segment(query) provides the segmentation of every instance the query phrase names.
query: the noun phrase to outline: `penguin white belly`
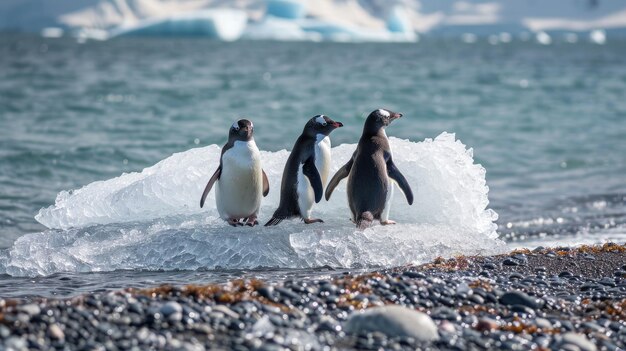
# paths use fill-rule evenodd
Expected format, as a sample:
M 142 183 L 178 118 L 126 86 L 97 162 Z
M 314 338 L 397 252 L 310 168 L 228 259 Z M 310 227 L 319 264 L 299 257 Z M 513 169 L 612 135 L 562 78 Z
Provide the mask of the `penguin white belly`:
M 381 214 L 381 222 L 385 222 L 389 220 L 389 216 L 391 203 L 393 197 L 394 189 L 395 182 L 390 178 L 387 176 L 388 187 L 387 188 L 388 190 L 386 195 L 385 206 Z M 392 155 L 392 151 L 390 147 L 389 152 Z M 383 132 L 386 138 L 386 134 L 384 130 L 383 129 Z
M 262 196 L 262 170 L 260 160 L 260 153 L 254 141 L 245 142 L 241 141 L 235 141 L 233 147 L 225 152 L 222 157 L 222 169 L 220 178 L 217 182 L 216 197 L 216 205 L 221 218 L 227 220 L 230 218 L 245 218 L 257 214 L 260 207 Z
M 315 201 L 314 191 L 308 178 L 308 177 L 303 174 L 303 164 L 300 164 L 297 175 L 297 185 L 298 203 L 300 211 L 301 216 L 306 219 L 311 218 L 311 212 L 313 205 Z
M 388 179 L 388 190 L 386 195 L 386 199 L 383 211 L 382 211 L 380 220 L 384 222 L 389 220 L 389 215 L 390 211 L 391 201 L 393 197 L 394 187 L 395 182 L 390 179 Z
M 319 172 L 321 177 L 322 183 L 323 188 L 325 188 L 330 170 L 331 160 L 331 142 L 329 137 L 318 133 L 315 148 L 315 165 Z

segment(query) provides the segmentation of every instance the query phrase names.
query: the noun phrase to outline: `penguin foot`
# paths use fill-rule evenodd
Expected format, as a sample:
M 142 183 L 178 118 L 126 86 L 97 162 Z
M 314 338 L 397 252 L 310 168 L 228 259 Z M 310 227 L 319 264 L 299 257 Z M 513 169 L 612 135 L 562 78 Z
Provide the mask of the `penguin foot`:
M 382 224 L 380 225 L 392 225 L 396 224 L 396 222 L 392 220 L 387 220 L 379 222 Z
M 259 223 L 256 217 L 250 217 L 246 219 L 246 221 L 245 225 L 252 227 L 259 224 Z
M 229 218 L 227 222 L 228 222 L 228 224 L 234 227 L 241 226 L 245 225 L 241 222 L 240 222 L 238 218 Z
M 317 223 L 322 223 L 325 222 L 321 219 L 314 219 L 308 218 L 310 219 L 305 218 L 304 220 L 303 218 L 304 223 L 308 224 Z

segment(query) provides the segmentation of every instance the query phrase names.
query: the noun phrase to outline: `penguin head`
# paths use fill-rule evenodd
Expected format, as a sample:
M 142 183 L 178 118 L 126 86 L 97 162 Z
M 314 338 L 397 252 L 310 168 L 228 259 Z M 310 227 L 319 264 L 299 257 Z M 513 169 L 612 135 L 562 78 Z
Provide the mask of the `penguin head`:
M 319 134 L 325 135 L 329 135 L 332 131 L 343 126 L 342 122 L 335 121 L 328 117 L 324 115 L 316 115 L 309 120 L 305 126 L 304 133 L 311 136 L 315 136 Z
M 245 119 L 241 119 L 233 123 L 229 131 L 229 140 L 236 141 L 250 141 L 253 137 L 253 131 L 254 127 L 252 121 Z
M 393 112 L 389 110 L 383 109 L 378 109 L 371 112 L 367 118 L 365 124 L 364 131 L 370 133 L 375 134 L 381 129 L 383 129 L 389 125 L 395 120 L 404 116 L 400 113 Z

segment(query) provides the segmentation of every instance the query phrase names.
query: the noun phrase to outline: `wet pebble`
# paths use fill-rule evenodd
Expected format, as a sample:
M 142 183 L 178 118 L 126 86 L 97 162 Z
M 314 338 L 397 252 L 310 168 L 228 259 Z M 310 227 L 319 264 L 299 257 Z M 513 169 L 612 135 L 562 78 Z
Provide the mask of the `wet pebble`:
M 459 321 L 461 318 L 459 314 L 455 311 L 452 309 L 445 307 L 439 307 L 432 311 L 431 316 L 432 318 L 436 320 L 440 320 Z
M 499 300 L 502 304 L 509 305 L 520 305 L 528 307 L 532 309 L 535 309 L 542 305 L 542 300 L 531 297 L 524 293 L 520 291 L 511 291 L 502 295 Z
M 20 312 L 24 313 L 31 317 L 37 315 L 41 312 L 41 310 L 39 306 L 35 304 L 27 304 L 25 305 L 21 305 L 17 307 L 17 311 Z
M 56 340 L 61 340 L 61 341 L 65 339 L 65 334 L 58 324 L 51 324 L 48 329 L 48 335 L 51 339 Z
M 373 308 L 361 313 L 354 313 L 347 322 L 345 326 L 345 332 L 353 334 L 357 334 L 365 332 L 378 332 L 382 333 L 388 337 L 411 337 L 421 341 L 433 341 L 439 338 L 436 325 L 428 315 L 400 306 L 391 305 L 387 306 Z
M 571 349 L 570 346 L 575 346 L 577 350 L 586 351 L 596 351 L 597 349 L 596 345 L 589 341 L 585 335 L 576 333 L 570 333 L 572 332 L 563 334 L 562 339 L 556 346 L 562 349 Z

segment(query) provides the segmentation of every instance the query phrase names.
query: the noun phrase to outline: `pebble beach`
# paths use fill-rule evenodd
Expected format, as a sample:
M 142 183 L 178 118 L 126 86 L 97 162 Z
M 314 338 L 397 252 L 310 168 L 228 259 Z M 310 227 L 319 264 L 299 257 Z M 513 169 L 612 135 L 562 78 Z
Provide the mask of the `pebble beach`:
M 0 350 L 127 350 L 161 349 L 166 350 L 404 350 L 417 349 L 472 350 L 498 349 L 509 350 L 618 350 L 626 347 L 626 244 L 607 243 L 603 245 L 517 250 L 503 256 L 439 258 L 428 264 L 354 274 L 348 271 L 332 271 L 329 279 L 312 279 L 300 278 L 269 283 L 259 280 L 234 280 L 225 284 L 170 286 L 88 294 L 68 299 L 40 299 L 0 300 Z

